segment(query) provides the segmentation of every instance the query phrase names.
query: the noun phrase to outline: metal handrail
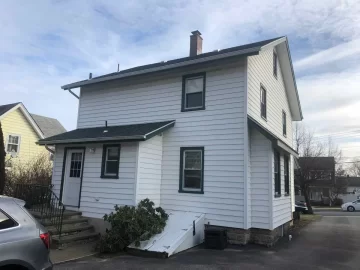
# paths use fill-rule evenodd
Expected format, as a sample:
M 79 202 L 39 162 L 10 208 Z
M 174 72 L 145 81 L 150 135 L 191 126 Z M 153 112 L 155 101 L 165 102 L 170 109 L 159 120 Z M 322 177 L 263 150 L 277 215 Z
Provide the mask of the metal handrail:
M 25 184 L 16 184 L 15 192 L 14 197 L 21 199 L 25 201 L 25 207 L 30 210 L 39 214 L 40 214 L 40 218 L 39 218 L 42 223 L 46 221 L 46 220 L 50 221 L 51 226 L 55 228 L 58 234 L 60 243 L 62 231 L 63 216 L 65 211 L 65 207 L 60 200 L 56 194 L 52 190 L 52 185 Z

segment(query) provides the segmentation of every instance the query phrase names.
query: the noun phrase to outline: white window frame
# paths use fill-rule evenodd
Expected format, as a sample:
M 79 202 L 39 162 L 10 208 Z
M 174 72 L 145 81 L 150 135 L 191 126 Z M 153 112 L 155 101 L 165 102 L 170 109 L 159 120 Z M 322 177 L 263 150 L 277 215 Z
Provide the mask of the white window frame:
M 6 149 L 6 153 L 9 154 L 13 153 L 8 151 L 8 147 L 9 143 L 11 145 L 16 145 L 18 146 L 16 154 L 19 154 L 20 152 L 21 139 L 21 135 L 17 134 L 8 134 L 7 136 Z M 14 137 L 18 137 L 18 144 L 11 143 L 9 142 L 10 140 L 10 136 Z
M 105 163 L 104 166 L 104 176 L 116 176 L 119 174 L 115 173 L 107 173 L 107 163 L 108 161 L 113 162 L 119 162 L 120 157 L 119 155 L 117 159 L 109 159 L 108 155 L 109 153 L 109 149 L 116 149 L 118 152 L 120 146 L 108 146 L 110 147 L 106 147 Z

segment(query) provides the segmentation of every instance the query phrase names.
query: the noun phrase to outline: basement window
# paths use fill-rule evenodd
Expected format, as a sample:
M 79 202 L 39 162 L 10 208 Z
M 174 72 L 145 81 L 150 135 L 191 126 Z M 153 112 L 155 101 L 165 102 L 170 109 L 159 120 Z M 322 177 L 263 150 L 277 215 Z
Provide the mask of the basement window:
M 203 186 L 204 164 L 204 147 L 180 147 L 180 175 L 179 188 L 179 192 L 194 193 L 198 193 L 203 194 Z
M 104 145 L 103 148 L 102 168 L 101 171 L 101 178 L 111 178 L 118 179 L 119 173 L 120 150 L 120 145 Z
M 198 73 L 196 74 L 187 75 L 183 76 L 182 89 L 182 111 L 205 110 L 205 87 L 206 73 Z
M 275 191 L 275 197 L 280 197 L 281 195 L 281 185 L 280 168 L 280 153 L 276 150 L 274 148 L 274 173 Z

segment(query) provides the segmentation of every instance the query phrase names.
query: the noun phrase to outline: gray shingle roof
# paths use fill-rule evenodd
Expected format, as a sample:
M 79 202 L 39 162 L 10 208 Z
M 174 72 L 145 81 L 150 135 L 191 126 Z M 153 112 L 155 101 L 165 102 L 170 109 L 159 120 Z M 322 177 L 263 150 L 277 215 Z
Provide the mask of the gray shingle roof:
M 194 60 L 220 55 L 226 54 L 234 52 L 247 50 L 256 49 L 260 50 L 260 48 L 275 41 L 285 37 L 280 37 L 253 43 L 243 45 L 215 51 L 204 53 L 194 56 L 185 57 L 151 64 L 139 66 L 132 68 L 96 77 L 92 78 L 90 82 L 95 82 L 99 79 L 106 78 L 111 79 L 115 78 L 120 75 L 124 75 L 128 73 L 133 73 L 133 72 L 150 70 L 154 68 L 167 67 L 167 66 L 171 67 L 172 65 Z M 65 89 L 77 87 L 85 82 L 89 82 L 89 80 L 84 80 L 62 86 L 62 89 Z
M 18 103 L 9 104 L 1 105 L 0 108 L 0 116 L 2 115 L 14 107 L 20 103 L 21 102 L 16 102 Z
M 66 130 L 57 119 L 47 117 L 34 114 L 31 114 L 31 116 L 40 129 L 44 135 L 45 138 L 60 134 L 66 132 Z
M 118 126 L 114 126 L 89 128 L 78 129 L 61 134 L 50 137 L 45 139 L 39 140 L 40 145 L 48 144 L 75 143 L 91 142 L 110 141 L 139 141 L 146 140 L 174 126 L 175 122 L 173 119 L 172 121 L 138 124 Z

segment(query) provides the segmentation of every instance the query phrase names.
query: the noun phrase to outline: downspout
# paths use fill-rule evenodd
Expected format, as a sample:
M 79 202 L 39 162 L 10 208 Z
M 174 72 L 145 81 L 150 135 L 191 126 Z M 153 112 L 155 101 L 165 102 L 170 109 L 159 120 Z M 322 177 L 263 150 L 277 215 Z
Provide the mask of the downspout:
M 77 95 L 69 88 L 70 89 L 67 89 L 72 95 L 78 99 L 79 99 L 79 96 Z
M 47 149 L 50 153 L 55 154 L 55 151 L 54 151 L 47 146 L 49 145 L 45 145 L 46 151 Z

